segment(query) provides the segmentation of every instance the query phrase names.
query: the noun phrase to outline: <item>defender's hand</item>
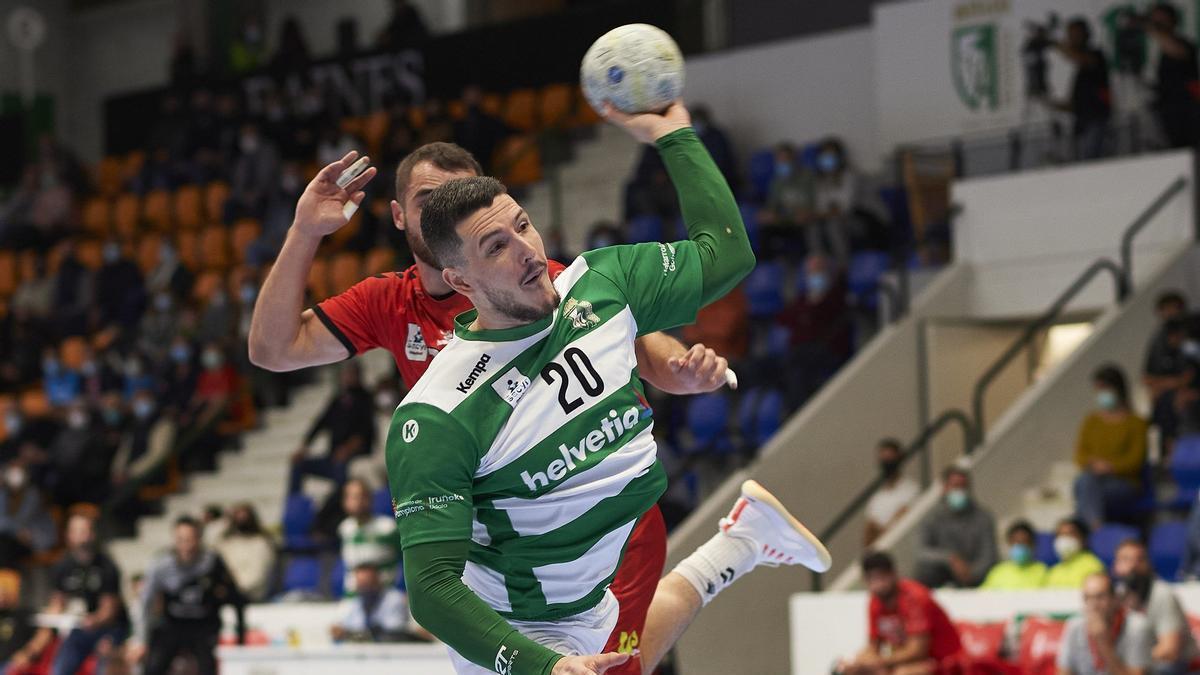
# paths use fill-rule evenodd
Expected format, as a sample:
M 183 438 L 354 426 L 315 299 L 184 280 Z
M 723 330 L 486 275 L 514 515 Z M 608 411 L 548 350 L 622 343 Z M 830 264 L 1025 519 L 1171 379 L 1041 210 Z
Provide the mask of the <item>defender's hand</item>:
M 298 232 L 315 237 L 322 237 L 336 231 L 346 224 L 349 219 L 345 211 L 348 203 L 355 210 L 366 196 L 362 189 L 377 173 L 376 167 L 370 167 L 344 188 L 339 188 L 336 182 L 340 174 L 354 163 L 358 155 L 357 151 L 350 151 L 343 158 L 324 167 L 306 187 L 297 204 L 293 226 Z
M 602 675 L 610 669 L 624 664 L 631 658 L 631 654 L 619 654 L 614 652 L 605 654 L 584 656 L 567 656 L 557 662 L 552 670 L 552 675 Z
M 670 358 L 667 363 L 672 372 L 678 377 L 688 393 L 697 394 L 715 391 L 727 383 L 725 374 L 729 361 L 701 343 L 696 343 L 683 356 Z
M 674 131 L 691 126 L 690 115 L 681 100 L 676 100 L 662 113 L 643 113 L 630 115 L 617 109 L 609 103 L 605 103 L 601 114 L 605 119 L 624 130 L 641 143 L 652 144 L 660 138 Z

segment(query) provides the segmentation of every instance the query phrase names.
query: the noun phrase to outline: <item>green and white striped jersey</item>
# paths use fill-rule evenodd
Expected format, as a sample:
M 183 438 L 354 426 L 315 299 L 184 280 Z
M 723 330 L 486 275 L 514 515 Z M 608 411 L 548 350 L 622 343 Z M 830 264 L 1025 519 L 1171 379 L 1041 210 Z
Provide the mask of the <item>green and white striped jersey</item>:
M 562 301 L 550 317 L 513 329 L 470 331 L 474 310 L 456 318 L 455 338 L 443 349 L 394 414 L 387 442 L 388 475 L 403 546 L 470 539 L 472 543 L 463 581 L 500 615 L 517 620 L 551 621 L 594 608 L 613 579 L 634 525 L 665 491 L 666 477 L 656 457 L 652 416 L 637 374 L 634 341 L 639 335 L 692 322 L 701 302 L 701 265 L 695 243 L 614 246 L 582 254 L 553 281 Z

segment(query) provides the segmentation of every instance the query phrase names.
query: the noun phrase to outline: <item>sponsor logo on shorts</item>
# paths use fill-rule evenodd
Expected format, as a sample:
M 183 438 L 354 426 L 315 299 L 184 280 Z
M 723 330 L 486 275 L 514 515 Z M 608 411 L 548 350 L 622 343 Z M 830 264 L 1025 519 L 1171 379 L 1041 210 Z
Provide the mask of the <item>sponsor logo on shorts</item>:
M 468 393 L 477 381 L 487 370 L 487 364 L 491 359 L 490 355 L 485 353 L 480 358 L 469 373 L 467 377 L 456 386 L 457 390 L 462 393 Z
M 402 439 L 406 442 L 410 443 L 416 439 L 419 433 L 419 423 L 415 420 L 411 419 L 404 422 L 401 429 Z
M 517 368 L 513 367 L 503 374 L 491 386 L 505 402 L 514 407 L 527 391 L 530 384 L 530 379 L 522 374 Z

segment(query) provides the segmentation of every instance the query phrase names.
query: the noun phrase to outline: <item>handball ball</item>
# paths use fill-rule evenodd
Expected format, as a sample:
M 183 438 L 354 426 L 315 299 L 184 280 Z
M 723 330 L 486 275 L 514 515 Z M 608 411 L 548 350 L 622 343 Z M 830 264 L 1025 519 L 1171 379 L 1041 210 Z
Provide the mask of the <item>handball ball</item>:
M 603 103 L 607 100 L 616 108 L 627 113 L 661 112 L 681 95 L 684 78 L 683 57 L 674 40 L 663 30 L 649 24 L 630 24 L 613 29 L 595 41 L 584 56 L 581 65 L 581 81 L 584 94 L 591 106 L 598 112 L 602 112 Z

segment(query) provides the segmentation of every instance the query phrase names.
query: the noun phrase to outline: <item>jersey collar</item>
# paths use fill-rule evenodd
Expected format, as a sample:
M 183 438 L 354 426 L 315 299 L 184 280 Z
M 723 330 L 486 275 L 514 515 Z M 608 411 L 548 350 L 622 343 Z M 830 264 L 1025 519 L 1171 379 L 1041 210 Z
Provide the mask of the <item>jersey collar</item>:
M 456 316 L 454 323 L 454 332 L 460 339 L 477 341 L 498 342 L 507 342 L 520 340 L 531 336 L 543 330 L 551 325 L 554 315 L 559 310 L 555 308 L 554 312 L 539 320 L 532 323 L 505 329 L 490 329 L 472 330 L 468 327 L 477 317 L 477 309 L 471 309 Z

